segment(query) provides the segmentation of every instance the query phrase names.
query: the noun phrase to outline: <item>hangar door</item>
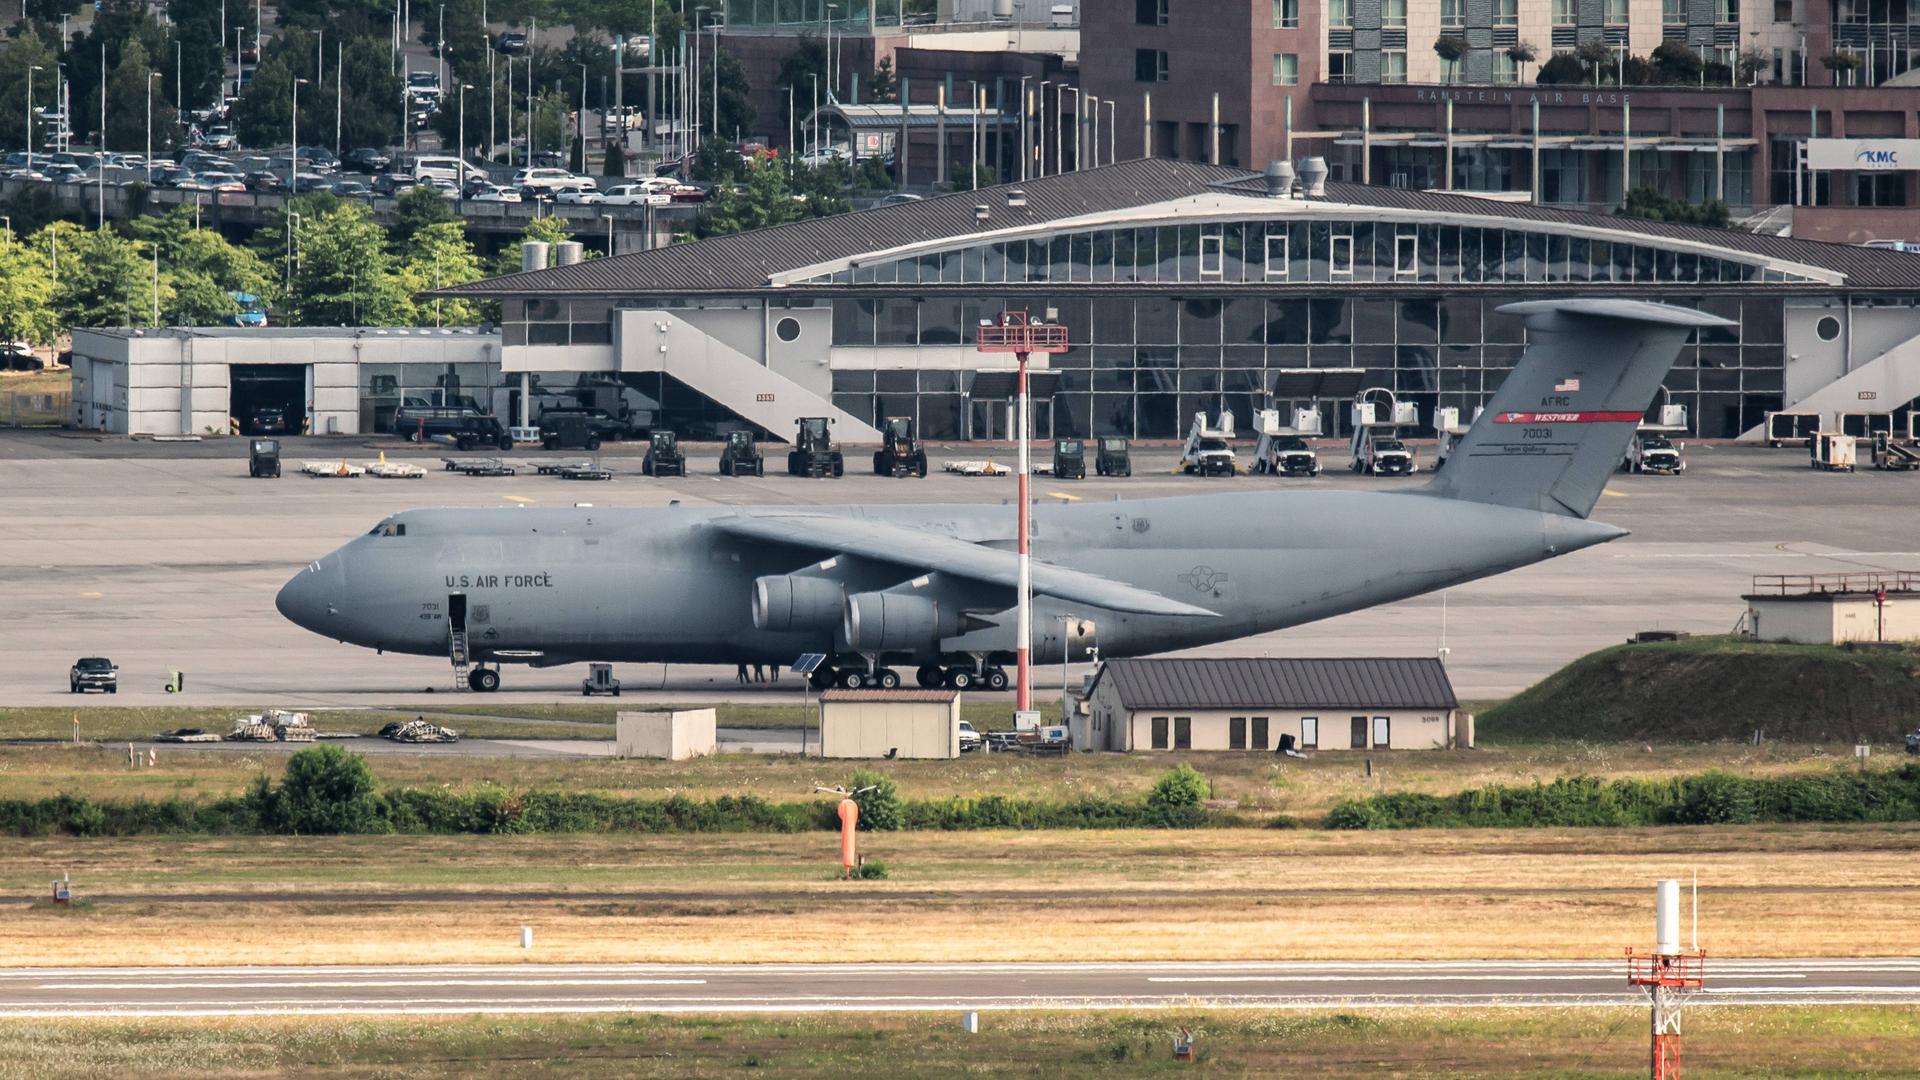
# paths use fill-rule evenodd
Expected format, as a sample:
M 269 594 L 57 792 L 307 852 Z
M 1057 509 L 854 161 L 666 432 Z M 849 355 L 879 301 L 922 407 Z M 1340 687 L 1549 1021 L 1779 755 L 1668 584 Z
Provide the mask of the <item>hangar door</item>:
M 240 433 L 250 435 L 302 434 L 306 429 L 308 418 L 307 402 L 311 376 L 311 365 L 295 364 L 233 364 L 230 368 L 230 414 Z

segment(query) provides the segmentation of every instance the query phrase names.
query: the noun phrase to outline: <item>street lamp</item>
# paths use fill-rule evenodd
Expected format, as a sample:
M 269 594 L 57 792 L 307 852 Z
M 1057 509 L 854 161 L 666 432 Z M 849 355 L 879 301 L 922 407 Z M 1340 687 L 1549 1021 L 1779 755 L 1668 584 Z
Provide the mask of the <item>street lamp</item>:
M 290 195 L 297 195 L 299 150 L 297 134 L 298 128 L 298 87 L 309 82 L 307 78 L 296 78 L 292 80 L 291 92 L 292 100 L 291 133 L 292 140 L 289 188 Z
M 689 92 L 693 121 L 691 135 L 690 152 L 698 148 L 700 140 L 700 132 L 704 112 L 698 99 L 700 55 L 699 34 L 705 15 L 711 9 L 705 5 L 698 5 L 695 9 L 694 29 L 692 37 L 693 64 L 689 74 L 691 81 Z M 717 135 L 717 123 L 714 128 Z
M 1019 179 L 1023 182 L 1028 179 L 1028 172 L 1030 153 L 1029 148 L 1029 131 L 1030 101 L 1027 83 L 1032 79 L 1032 75 L 1022 75 L 1019 80 L 1019 93 L 1018 104 L 1020 112 L 1020 124 L 1019 128 L 1020 148 Z
M 146 149 L 143 165 L 147 171 L 151 182 L 151 163 L 153 159 L 153 116 L 152 89 L 154 81 L 163 78 L 162 74 L 157 72 L 150 72 L 147 88 L 147 104 Z
M 468 84 L 462 83 L 459 88 L 458 121 L 458 135 L 459 141 L 457 155 L 462 164 L 460 171 L 460 188 L 463 199 L 466 185 L 465 180 L 465 156 L 468 150 L 468 145 L 465 140 L 465 108 L 466 94 L 474 88 Z
M 291 273 L 297 241 L 297 230 L 298 224 L 302 219 L 302 215 L 296 212 L 288 212 L 287 217 L 287 243 L 285 261 L 285 279 L 287 290 L 291 292 Z
M 1108 110 L 1108 164 L 1117 163 L 1117 102 L 1110 98 L 1104 102 Z
M 1038 84 L 1038 95 L 1036 113 L 1036 144 L 1033 151 L 1036 161 L 1035 176 L 1042 177 L 1046 176 L 1046 160 L 1045 153 L 1047 125 L 1046 120 L 1046 88 L 1053 84 L 1053 80 L 1041 80 Z
M 26 124 L 25 131 L 26 135 L 27 169 L 32 170 L 33 124 L 33 72 L 44 71 L 43 67 L 39 65 L 33 65 L 28 68 L 26 102 Z
M 826 80 L 828 87 L 829 98 L 831 98 L 836 84 L 834 80 L 835 66 L 833 28 L 834 16 L 838 9 L 839 5 L 835 3 L 829 3 L 825 5 L 826 17 Z

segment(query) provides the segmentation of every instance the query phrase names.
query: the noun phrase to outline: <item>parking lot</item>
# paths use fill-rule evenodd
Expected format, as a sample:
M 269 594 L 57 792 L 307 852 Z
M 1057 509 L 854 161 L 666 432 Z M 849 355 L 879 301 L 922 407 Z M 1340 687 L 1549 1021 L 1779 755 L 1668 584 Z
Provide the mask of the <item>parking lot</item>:
M 745 505 L 1012 501 L 1014 479 L 943 475 L 943 460 L 989 457 L 1011 465 L 1010 450 L 935 446 L 927 479 L 883 479 L 851 469 L 843 480 L 797 480 L 781 473 L 776 445 L 766 478 L 722 478 L 716 474 L 717 445 L 689 446 L 689 476 L 662 480 L 639 475 L 639 444 L 613 446 L 601 459 L 618 474 L 609 482 L 572 482 L 523 470 L 512 477 L 468 477 L 439 468 L 450 450 L 350 440 L 289 440 L 283 480 L 248 480 L 243 440 L 156 444 L 62 432 L 0 434 L 0 532 L 13 556 L 0 569 L 11 617 L 0 628 L 0 705 L 66 705 L 68 667 L 78 655 L 107 654 L 123 669 L 117 704 L 270 704 L 306 708 L 404 703 L 450 692 L 449 666 L 428 658 L 382 655 L 322 640 L 284 621 L 272 606 L 276 590 L 299 567 L 356 535 L 386 513 L 420 505 L 664 505 L 670 502 Z M 1460 693 L 1480 699 L 1514 692 L 1577 656 L 1651 627 L 1713 634 L 1733 628 L 1751 574 L 1920 567 L 1913 512 L 1916 479 L 1902 474 L 1824 474 L 1807 469 L 1802 451 L 1693 445 L 1684 477 L 1616 476 L 1594 516 L 1634 531 L 1628 539 L 1436 595 L 1201 650 L 1202 655 L 1429 655 L 1444 642 Z M 1035 481 L 1036 498 L 1135 499 L 1200 491 L 1411 486 L 1426 480 L 1360 479 L 1334 467 L 1315 480 L 1204 479 L 1173 474 L 1175 450 L 1139 448 L 1130 480 Z M 737 687 L 731 667 L 618 666 L 629 700 L 752 697 L 793 691 Z M 421 480 L 317 479 L 296 474 L 306 460 L 374 461 L 382 447 L 391 459 L 427 466 Z M 583 669 L 508 669 L 499 702 L 575 695 Z M 533 451 L 504 455 L 518 463 L 581 457 Z M 183 696 L 161 692 L 166 671 L 188 676 Z M 1051 668 L 1040 675 L 1042 693 L 1060 677 Z

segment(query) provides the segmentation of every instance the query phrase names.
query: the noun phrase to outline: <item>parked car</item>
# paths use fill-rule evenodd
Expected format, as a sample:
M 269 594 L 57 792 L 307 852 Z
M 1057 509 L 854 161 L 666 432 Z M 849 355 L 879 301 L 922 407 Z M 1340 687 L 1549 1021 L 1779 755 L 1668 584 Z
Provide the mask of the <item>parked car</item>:
M 660 206 L 669 205 L 672 201 L 671 194 L 648 184 L 634 183 L 616 185 L 601 194 L 599 201 L 605 205 L 630 206 Z
M 553 201 L 557 204 L 578 205 L 599 205 L 606 202 L 606 196 L 597 190 L 581 188 L 558 191 L 553 197 Z
M 333 194 L 340 197 L 369 197 L 373 194 L 370 186 L 362 180 L 343 177 L 330 178 L 330 189 Z
M 984 743 L 984 737 L 971 725 L 970 721 L 960 720 L 958 738 L 960 752 L 965 753 L 979 750 Z
M 282 407 L 268 405 L 258 405 L 249 409 L 243 428 L 244 433 L 250 435 L 275 435 L 288 433 L 289 426 L 285 411 Z
M 627 436 L 630 430 L 627 424 L 603 409 L 558 407 L 545 409 L 540 415 L 538 422 L 544 443 L 560 434 L 562 425 L 582 424 L 590 434 L 600 441 L 617 441 Z
M 876 201 L 875 206 L 893 206 L 922 201 L 922 196 L 905 192 L 897 192 L 885 196 Z
M 208 186 L 208 190 L 219 192 L 243 192 L 247 190 L 244 179 L 240 174 L 229 172 L 208 172 L 199 174 L 199 179 Z
M 102 657 L 82 657 L 70 667 L 70 693 L 83 693 L 89 690 L 97 690 L 111 694 L 117 693 L 117 668 L 110 659 Z
M 370 147 L 361 147 L 348 152 L 344 161 L 344 166 L 349 169 L 368 174 L 382 173 L 392 165 L 392 158 L 378 149 Z
M 266 171 L 256 171 L 247 174 L 244 179 L 247 189 L 254 192 L 267 193 L 281 192 L 285 190 L 285 184 L 277 174 Z
M 43 171 L 43 175 L 50 181 L 57 183 L 72 183 L 83 179 L 85 175 L 84 171 L 77 166 L 69 163 L 56 163 L 48 165 Z
M 372 190 L 376 195 L 388 197 L 396 196 L 402 192 L 416 185 L 418 181 L 414 177 L 395 173 L 383 173 L 373 179 Z
M 518 204 L 524 201 L 519 191 L 490 184 L 473 185 L 472 190 L 465 196 L 469 201 L 485 203 L 507 203 Z
M 525 53 L 528 48 L 528 36 L 524 32 L 508 30 L 499 34 L 496 40 L 496 48 L 499 52 L 509 55 L 519 55 Z
M 230 127 L 223 124 L 210 127 L 201 134 L 199 144 L 210 149 L 223 150 L 230 150 L 236 147 L 237 139 Z
M 706 189 L 690 184 L 679 184 L 669 190 L 670 201 L 675 203 L 692 202 L 703 202 L 709 197 Z
M 336 170 L 340 164 L 339 158 L 330 150 L 321 146 L 308 146 L 298 148 L 298 157 L 317 172 L 328 172 Z
M 563 191 L 592 190 L 598 186 L 591 177 L 577 176 L 564 169 L 540 167 L 518 169 L 509 184 L 520 190 L 523 196 L 534 197 L 551 197 Z

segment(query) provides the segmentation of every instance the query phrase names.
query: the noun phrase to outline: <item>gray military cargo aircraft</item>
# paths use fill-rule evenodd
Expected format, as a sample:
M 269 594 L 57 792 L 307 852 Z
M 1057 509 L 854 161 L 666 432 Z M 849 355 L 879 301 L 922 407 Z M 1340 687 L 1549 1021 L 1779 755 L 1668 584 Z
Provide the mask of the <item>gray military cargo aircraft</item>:
M 1005 506 L 892 505 L 839 507 L 491 508 L 406 510 L 303 569 L 278 593 L 277 608 L 294 623 L 325 636 L 377 650 L 450 657 L 474 690 L 496 690 L 504 662 L 549 666 L 589 661 L 782 664 L 811 651 L 831 657 L 813 678 L 821 685 L 894 687 L 909 668 L 922 686 L 1005 688 L 1014 651 L 1015 517 Z M 1033 509 L 1034 662 L 1150 654 L 1254 635 L 1441 589 L 1619 538 L 1625 531 L 1587 519 L 1683 342 L 1698 329 L 1732 324 L 1693 310 L 1628 300 L 1575 299 L 1508 304 L 1501 310 L 1527 318 L 1529 349 L 1434 480 L 1423 487 L 1386 492 L 1258 490 Z

